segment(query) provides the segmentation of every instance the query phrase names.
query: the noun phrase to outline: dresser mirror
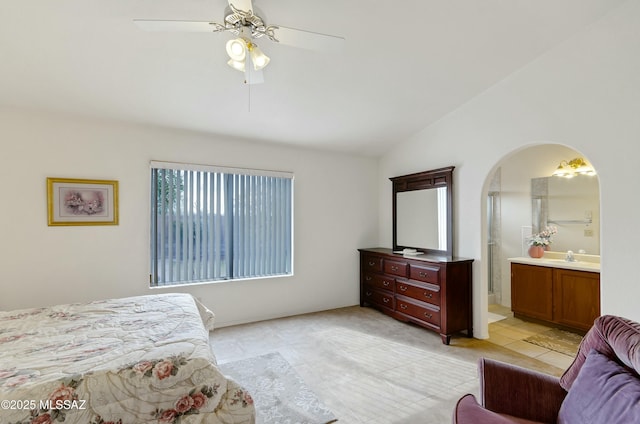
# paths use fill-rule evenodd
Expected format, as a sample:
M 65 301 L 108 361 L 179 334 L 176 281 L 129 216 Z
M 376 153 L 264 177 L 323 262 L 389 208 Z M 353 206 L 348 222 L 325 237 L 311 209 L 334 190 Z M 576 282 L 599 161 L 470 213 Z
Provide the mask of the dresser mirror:
M 452 176 L 454 167 L 448 167 L 439 169 L 402 176 L 390 178 L 393 185 L 393 250 L 415 249 L 419 252 L 444 255 L 451 258 L 453 252 L 452 221 Z

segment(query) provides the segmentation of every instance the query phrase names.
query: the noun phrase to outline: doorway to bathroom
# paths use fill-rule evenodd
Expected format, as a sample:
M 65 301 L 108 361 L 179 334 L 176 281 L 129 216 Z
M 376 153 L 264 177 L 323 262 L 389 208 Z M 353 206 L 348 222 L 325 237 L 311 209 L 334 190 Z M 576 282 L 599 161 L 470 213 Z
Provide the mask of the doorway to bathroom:
M 511 265 L 509 258 L 529 256 L 527 239 L 534 232 L 541 231 L 541 221 L 556 227 L 558 232 L 553 239 L 550 250 L 577 251 L 583 250 L 592 255 L 599 255 L 599 205 L 600 193 L 596 175 L 596 192 L 588 205 L 576 196 L 583 189 L 572 186 L 580 179 L 562 179 L 563 193 L 549 192 L 543 200 L 539 191 L 531 191 L 535 181 L 538 186 L 546 178 L 553 182 L 548 188 L 556 186 L 553 175 L 559 165 L 582 155 L 573 149 L 558 144 L 544 144 L 525 148 L 502 159 L 487 178 L 485 204 L 486 209 L 487 295 L 490 340 L 509 348 L 530 348 L 524 341 L 528 333 L 526 328 L 542 330 L 530 323 L 516 320 L 511 311 Z M 557 209 L 551 212 L 548 205 L 562 205 L 562 210 Z M 512 327 L 500 334 L 498 329 L 508 324 Z M 515 333 L 513 325 L 521 325 L 524 331 Z M 541 350 L 532 348 L 529 356 Z M 543 201 L 546 209 L 539 209 Z

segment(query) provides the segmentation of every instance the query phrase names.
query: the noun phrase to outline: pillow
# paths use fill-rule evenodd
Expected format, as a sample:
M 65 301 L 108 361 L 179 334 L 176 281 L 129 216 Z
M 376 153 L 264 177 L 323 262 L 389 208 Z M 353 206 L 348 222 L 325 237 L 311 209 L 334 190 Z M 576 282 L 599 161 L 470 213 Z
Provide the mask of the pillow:
M 570 367 L 565 371 L 560 380 L 560 384 L 566 391 L 570 390 L 571 386 L 578 375 L 590 351 L 594 349 L 610 357 L 617 357 L 621 363 L 638 371 L 640 370 L 640 324 L 624 318 L 610 315 L 606 315 L 597 318 L 592 327 L 582 340 L 578 353 Z
M 585 362 L 561 406 L 558 417 L 557 424 L 627 424 L 640 422 L 640 377 L 597 351 L 593 349 L 587 356 Z

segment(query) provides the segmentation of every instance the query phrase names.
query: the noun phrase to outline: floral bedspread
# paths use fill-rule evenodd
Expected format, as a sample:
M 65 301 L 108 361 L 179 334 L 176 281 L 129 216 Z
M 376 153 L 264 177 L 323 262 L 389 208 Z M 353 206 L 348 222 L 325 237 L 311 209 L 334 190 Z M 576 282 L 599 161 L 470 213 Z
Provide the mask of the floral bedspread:
M 209 331 L 213 324 L 213 314 L 187 294 L 161 294 L 34 309 L 0 312 L 0 424 L 54 424 L 61 421 L 67 424 L 94 424 L 197 423 L 218 424 L 255 423 L 255 409 L 250 395 L 236 383 L 221 374 L 209 345 Z

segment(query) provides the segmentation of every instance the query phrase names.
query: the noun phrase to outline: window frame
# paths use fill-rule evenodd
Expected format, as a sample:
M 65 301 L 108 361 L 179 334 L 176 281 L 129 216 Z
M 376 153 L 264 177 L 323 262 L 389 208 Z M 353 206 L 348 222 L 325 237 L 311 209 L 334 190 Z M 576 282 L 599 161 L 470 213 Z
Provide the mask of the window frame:
M 163 288 L 172 288 L 184 286 L 248 280 L 290 277 L 294 275 L 294 235 L 295 221 L 294 217 L 295 181 L 293 172 L 230 167 L 211 165 L 159 161 L 151 160 L 150 165 L 150 256 L 150 266 L 149 285 L 150 289 Z M 230 275 L 220 278 L 210 278 L 187 280 L 174 279 L 161 281 L 156 265 L 161 261 L 158 257 L 158 206 L 158 180 L 153 174 L 160 169 L 186 172 L 190 171 L 210 173 L 217 173 L 223 175 L 223 181 L 237 177 L 272 177 L 291 181 L 288 187 L 288 196 L 280 206 L 288 209 L 285 221 L 289 228 L 283 228 L 285 246 L 288 246 L 285 257 L 287 263 L 283 272 L 266 275 L 236 276 Z M 231 257 L 243 253 L 235 251 L 234 246 L 235 241 L 228 238 L 224 241 L 227 252 L 233 251 Z M 235 228 L 234 218 L 229 215 L 232 224 Z M 237 193 L 231 194 L 235 202 Z M 227 264 L 228 269 L 233 269 L 233 265 Z M 231 206 L 223 206 L 230 210 Z M 247 201 L 246 196 L 241 202 Z M 241 216 L 235 220 L 242 220 Z M 253 233 L 248 236 L 253 238 Z M 181 193 L 185 193 L 184 189 Z

